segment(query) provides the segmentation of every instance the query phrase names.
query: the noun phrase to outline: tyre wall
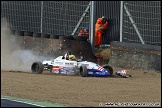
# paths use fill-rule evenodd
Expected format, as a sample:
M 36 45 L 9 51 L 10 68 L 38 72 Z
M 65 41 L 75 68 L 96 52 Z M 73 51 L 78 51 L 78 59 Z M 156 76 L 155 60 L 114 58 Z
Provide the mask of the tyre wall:
M 161 72 L 161 46 L 147 45 L 131 43 L 120 42 L 114 41 L 112 43 L 111 41 L 110 47 L 111 53 L 110 60 L 109 64 L 112 66 L 117 67 L 129 69 L 146 70 L 151 70 Z
M 85 40 L 83 41 L 71 39 L 72 38 L 71 36 L 59 39 L 50 38 L 49 35 L 42 35 L 47 37 L 42 38 L 38 36 L 38 37 L 25 36 L 15 35 L 14 36 L 16 37 L 16 41 L 18 41 L 19 44 L 16 44 L 17 42 L 15 42 L 15 44 L 21 46 L 23 50 L 30 50 L 34 51 L 36 55 L 41 56 L 57 57 L 58 56 L 63 55 L 67 52 L 65 51 L 71 51 L 79 60 L 80 56 L 83 56 L 83 60 L 95 62 L 97 62 L 97 60 L 95 56 L 94 56 L 92 52 L 92 48 L 90 42 Z M 61 35 L 60 37 L 62 37 Z

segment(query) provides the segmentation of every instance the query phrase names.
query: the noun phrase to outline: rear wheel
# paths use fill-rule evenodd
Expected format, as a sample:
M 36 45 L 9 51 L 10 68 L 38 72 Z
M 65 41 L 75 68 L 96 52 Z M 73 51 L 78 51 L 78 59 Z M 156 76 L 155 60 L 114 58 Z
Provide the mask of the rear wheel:
M 107 70 L 110 74 L 111 77 L 113 73 L 113 68 L 112 67 L 108 65 L 104 65 L 103 68 Z
M 43 71 L 44 66 L 43 65 L 41 62 L 34 62 L 31 67 L 31 69 L 32 73 L 37 74 L 44 72 Z
M 80 72 L 79 72 L 82 77 L 87 77 L 87 67 L 83 65 L 83 66 L 80 67 Z

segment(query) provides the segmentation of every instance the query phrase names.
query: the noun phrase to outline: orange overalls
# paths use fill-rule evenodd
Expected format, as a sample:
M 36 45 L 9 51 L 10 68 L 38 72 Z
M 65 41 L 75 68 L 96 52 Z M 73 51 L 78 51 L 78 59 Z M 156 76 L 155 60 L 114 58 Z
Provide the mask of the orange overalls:
M 81 29 L 79 34 L 77 35 L 80 36 L 86 36 L 88 40 L 89 38 L 89 32 L 84 29 Z
M 105 24 L 102 23 L 102 18 L 98 18 L 96 23 L 95 26 L 95 46 L 100 46 L 101 44 L 102 36 L 104 32 L 108 27 L 108 23 L 107 20 Z

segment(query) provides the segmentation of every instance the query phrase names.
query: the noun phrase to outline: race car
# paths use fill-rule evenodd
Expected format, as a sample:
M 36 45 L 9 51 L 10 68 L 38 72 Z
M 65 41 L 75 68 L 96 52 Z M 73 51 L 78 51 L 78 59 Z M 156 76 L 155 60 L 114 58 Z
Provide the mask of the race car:
M 60 56 L 55 59 L 47 61 L 39 62 L 41 61 L 35 62 L 33 63 L 31 67 L 32 74 L 33 73 L 37 74 L 41 73 L 46 70 L 50 71 L 51 73 L 62 74 L 71 75 L 75 75 L 77 74 L 83 77 L 93 76 L 98 77 L 103 77 L 112 76 L 113 72 L 113 68 L 111 66 L 107 65 L 105 65 L 101 66 L 96 63 L 87 61 L 82 61 L 83 57 L 82 57 L 78 60 L 73 60 L 75 61 L 65 59 L 64 56 Z

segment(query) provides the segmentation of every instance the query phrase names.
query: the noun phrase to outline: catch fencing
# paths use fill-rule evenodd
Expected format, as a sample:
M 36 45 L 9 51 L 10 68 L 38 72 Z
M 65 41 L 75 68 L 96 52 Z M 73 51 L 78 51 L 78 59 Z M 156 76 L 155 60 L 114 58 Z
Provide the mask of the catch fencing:
M 120 41 L 123 42 L 134 43 L 138 43 L 152 45 L 156 45 L 161 46 L 161 1 L 121 1 L 121 18 L 120 37 Z
M 84 26 L 90 25 L 91 19 L 90 15 L 91 1 L 1 1 L 1 18 L 4 17 L 8 20 L 11 25 L 10 28 L 16 30 L 36 32 L 52 34 L 61 34 L 68 35 L 73 34 L 77 35 L 80 29 L 86 27 Z M 106 1 L 96 1 L 97 6 L 96 9 L 96 13 L 95 20 L 101 13 L 111 19 L 110 24 L 114 22 L 109 29 L 115 31 L 110 37 L 118 37 L 116 40 L 110 40 L 113 41 L 118 41 L 118 39 L 120 34 L 120 42 L 136 43 L 161 46 L 161 1 L 120 1 L 121 9 L 118 2 Z M 120 22 L 120 27 L 112 29 L 114 27 L 119 26 L 117 22 Z M 114 4 L 115 7 L 108 6 Z M 114 19 L 114 17 L 119 17 L 121 18 Z M 120 10 L 118 12 L 114 10 Z M 120 12 L 120 16 L 116 16 L 119 14 Z M 121 20 L 119 21 L 113 21 L 115 20 Z
M 11 26 L 9 27 L 13 30 L 18 30 L 36 32 L 54 34 L 72 34 L 72 32 L 76 29 L 75 33 L 78 33 L 80 29 L 84 27 L 89 24 L 89 17 L 90 19 L 89 12 L 89 8 L 90 2 L 88 1 L 1 1 L 1 18 L 4 17 L 8 20 Z

